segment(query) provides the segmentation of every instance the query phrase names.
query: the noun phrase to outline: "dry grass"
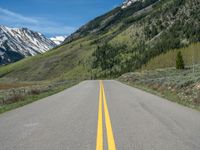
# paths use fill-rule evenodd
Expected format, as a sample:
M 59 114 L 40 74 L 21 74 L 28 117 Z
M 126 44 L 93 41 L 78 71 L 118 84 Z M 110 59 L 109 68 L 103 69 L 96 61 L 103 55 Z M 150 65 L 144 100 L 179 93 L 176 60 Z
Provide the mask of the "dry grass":
M 0 83 L 0 90 L 5 90 L 14 88 L 18 88 L 31 86 L 34 84 L 22 83 Z
M 66 81 L 60 81 L 48 83 L 38 83 L 33 86 L 28 87 L 27 83 L 26 85 L 25 83 L 25 87 L 23 83 L 19 85 L 23 85 L 22 87 L 20 86 L 16 86 L 20 88 L 13 88 L 14 87 L 12 86 L 8 86 L 12 88 L 8 89 L 0 90 L 0 114 L 2 113 L 18 107 L 20 107 L 35 101 L 43 98 L 57 93 L 78 83 L 80 81 L 74 80 L 70 80 Z

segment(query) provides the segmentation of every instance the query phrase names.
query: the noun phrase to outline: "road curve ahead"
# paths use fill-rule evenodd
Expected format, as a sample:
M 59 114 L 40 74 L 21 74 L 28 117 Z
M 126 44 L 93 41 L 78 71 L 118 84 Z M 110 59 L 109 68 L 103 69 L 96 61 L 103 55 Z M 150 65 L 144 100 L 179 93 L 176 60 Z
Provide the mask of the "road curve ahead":
M 48 97 L 12 111 L 0 115 L 0 150 L 200 150 L 200 112 L 190 109 L 134 88 L 128 86 L 116 81 L 85 81 L 73 87 L 55 95 Z

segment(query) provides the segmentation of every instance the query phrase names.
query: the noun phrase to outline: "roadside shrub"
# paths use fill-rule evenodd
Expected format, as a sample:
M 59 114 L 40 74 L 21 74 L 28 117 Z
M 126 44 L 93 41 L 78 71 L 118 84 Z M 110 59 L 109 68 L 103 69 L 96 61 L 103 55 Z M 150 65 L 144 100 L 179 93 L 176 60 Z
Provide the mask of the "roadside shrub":
M 30 95 L 39 95 L 41 92 L 41 90 L 39 89 L 31 89 L 30 91 Z
M 183 57 L 181 53 L 181 52 L 180 50 L 177 54 L 176 61 L 176 69 L 184 69 L 185 67 Z
M 200 105 L 200 91 L 197 92 L 197 96 L 194 100 L 194 103 L 198 105 Z
M 2 101 L 2 104 L 9 104 L 17 102 L 22 101 L 24 100 L 25 96 L 21 94 L 15 94 L 6 98 Z
M 2 98 L 0 98 L 0 105 L 2 105 L 4 101 L 4 99 Z

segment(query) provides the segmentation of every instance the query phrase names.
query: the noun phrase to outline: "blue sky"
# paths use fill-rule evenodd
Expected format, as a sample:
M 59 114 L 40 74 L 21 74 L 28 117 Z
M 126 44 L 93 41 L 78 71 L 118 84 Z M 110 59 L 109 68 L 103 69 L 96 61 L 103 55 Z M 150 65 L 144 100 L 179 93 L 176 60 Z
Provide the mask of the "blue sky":
M 26 27 L 35 31 L 41 32 L 42 33 L 49 37 L 57 35 L 68 35 L 92 19 L 108 11 L 113 9 L 115 7 L 120 5 L 124 0 L 0 0 L 0 25 L 5 25 L 11 27 Z

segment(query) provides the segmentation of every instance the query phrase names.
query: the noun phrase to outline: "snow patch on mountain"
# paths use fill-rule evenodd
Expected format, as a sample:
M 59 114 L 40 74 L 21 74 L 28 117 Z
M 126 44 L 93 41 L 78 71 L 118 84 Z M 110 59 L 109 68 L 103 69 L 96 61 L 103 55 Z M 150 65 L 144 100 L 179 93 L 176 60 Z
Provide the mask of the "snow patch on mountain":
M 127 1 L 123 2 L 123 6 L 122 4 L 121 8 L 124 9 L 130 6 L 134 3 L 138 1 L 140 1 L 144 2 L 146 0 L 125 0 Z
M 63 44 L 62 43 L 66 38 L 68 36 L 56 36 L 49 39 L 52 41 L 57 45 Z

